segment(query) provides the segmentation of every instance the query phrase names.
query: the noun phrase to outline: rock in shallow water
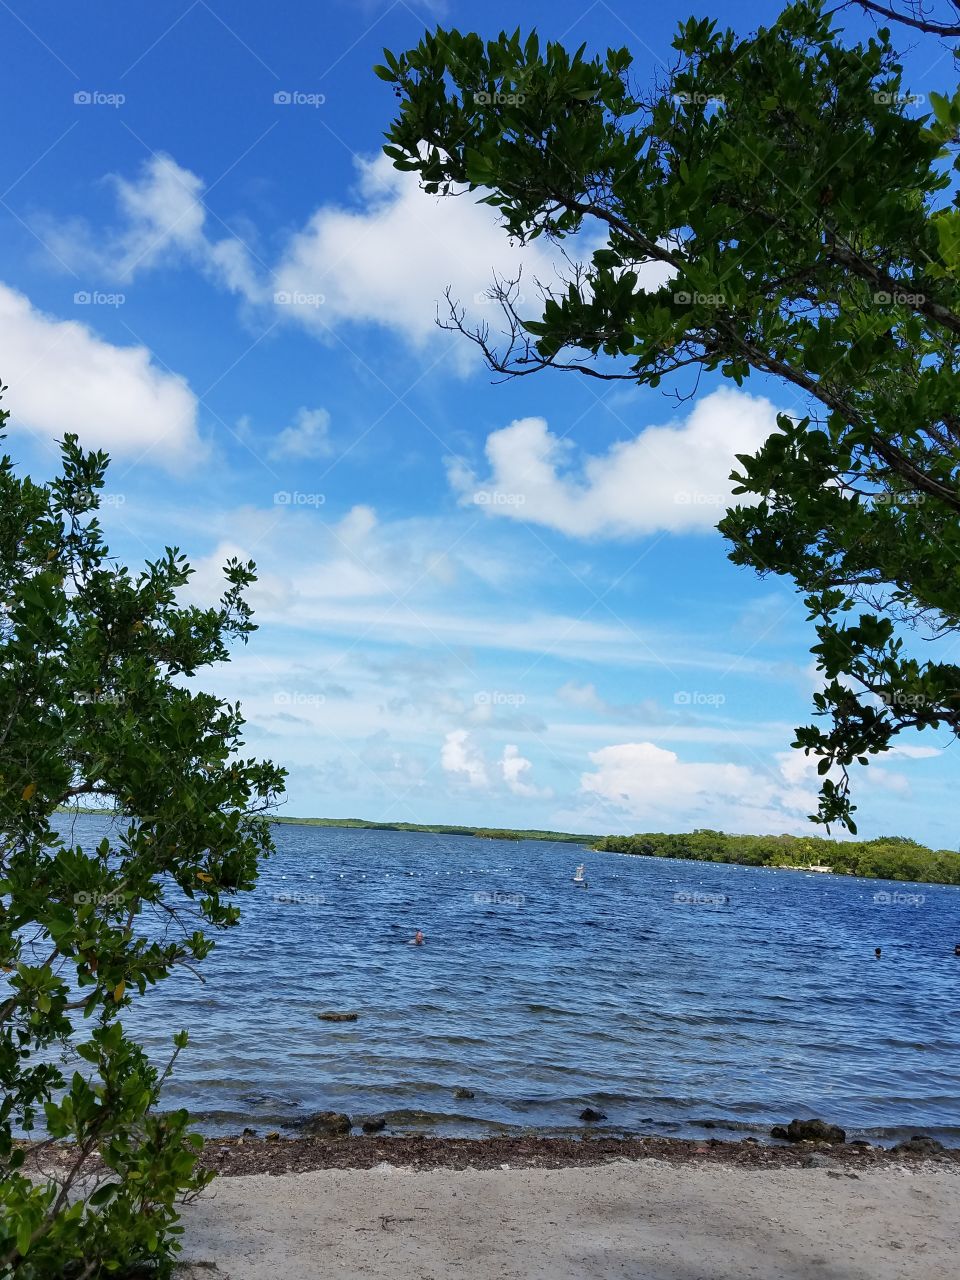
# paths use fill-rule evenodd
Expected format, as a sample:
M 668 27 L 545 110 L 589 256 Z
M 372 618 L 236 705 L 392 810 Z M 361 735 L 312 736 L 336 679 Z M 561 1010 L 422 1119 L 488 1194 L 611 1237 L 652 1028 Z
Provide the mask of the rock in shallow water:
M 584 1108 L 579 1117 L 583 1121 L 590 1123 L 598 1122 L 607 1119 L 606 1114 L 589 1106 Z
M 307 1118 L 300 1127 L 307 1136 L 314 1137 L 325 1137 L 340 1136 L 349 1133 L 353 1123 L 348 1115 L 331 1111 L 322 1111 Z
M 374 1133 L 382 1131 L 386 1125 L 386 1121 L 384 1117 L 369 1117 L 360 1121 L 360 1126 L 365 1133 Z
M 454 1098 L 458 1100 L 470 1100 L 475 1098 L 475 1092 L 469 1089 L 460 1087 L 454 1090 Z
M 359 1014 L 356 1012 L 347 1012 L 323 1011 L 316 1014 L 317 1018 L 324 1021 L 333 1022 L 353 1022 L 358 1020 Z

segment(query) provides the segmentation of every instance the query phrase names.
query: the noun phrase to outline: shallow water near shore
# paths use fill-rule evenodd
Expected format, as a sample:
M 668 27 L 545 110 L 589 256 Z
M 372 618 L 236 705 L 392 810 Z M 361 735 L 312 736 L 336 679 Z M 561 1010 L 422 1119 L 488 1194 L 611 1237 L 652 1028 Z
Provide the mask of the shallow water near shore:
M 847 1128 L 849 1137 L 885 1143 L 922 1131 L 955 1146 L 960 1140 L 960 957 L 960 889 L 776 870 L 612 855 L 554 843 L 286 825 L 274 828 L 278 853 L 265 864 L 257 890 L 241 897 L 243 924 L 221 936 L 199 982 L 185 971 L 149 991 L 123 1018 L 160 1062 L 175 1029 L 189 1027 L 192 1039 L 164 1093 L 164 1105 L 188 1107 L 208 1134 L 288 1125 L 321 1109 L 387 1117 L 387 1131 L 469 1136 L 530 1131 L 559 1134 L 584 1131 L 578 1115 L 587 1104 L 607 1114 L 593 1132 L 731 1136 L 764 1133 L 796 1116 L 820 1115 Z M 90 847 L 111 829 L 105 819 L 83 816 L 58 820 L 75 842 Z M 323 1011 L 358 1012 L 355 1022 L 321 1022 Z M 572 883 L 577 863 L 586 862 L 588 889 Z M 423 948 L 407 944 L 417 927 L 427 935 Z M 458 1086 L 474 1091 L 473 1099 L 454 1099 Z

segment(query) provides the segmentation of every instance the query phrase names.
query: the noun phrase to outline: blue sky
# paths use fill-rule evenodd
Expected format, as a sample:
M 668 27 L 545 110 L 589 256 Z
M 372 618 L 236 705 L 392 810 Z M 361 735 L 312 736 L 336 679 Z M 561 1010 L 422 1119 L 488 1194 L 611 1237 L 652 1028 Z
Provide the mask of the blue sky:
M 377 154 L 395 99 L 370 70 L 384 46 L 407 48 L 436 20 L 493 35 L 518 23 L 565 42 L 630 46 L 642 82 L 671 60 L 670 37 L 688 7 L 614 4 L 508 4 L 284 3 L 269 12 L 245 0 L 180 0 L 148 6 L 0 3 L 7 82 L 0 226 L 0 372 L 13 418 L 9 446 L 22 468 L 43 477 L 55 469 L 54 440 L 68 430 L 113 455 L 103 519 L 113 550 L 132 563 L 177 543 L 195 563 L 194 598 L 215 598 L 222 561 L 233 553 L 255 558 L 262 575 L 253 597 L 261 627 L 250 645 L 204 683 L 245 706 L 249 746 L 290 769 L 287 813 L 617 832 L 709 826 L 734 831 L 804 831 L 816 788 L 810 769 L 788 746 L 816 685 L 802 605 L 788 584 L 730 566 L 714 524 L 722 512 L 733 454 L 762 440 L 779 409 L 799 408 L 787 390 L 754 379 L 741 390 L 705 379 L 694 401 L 678 405 L 659 392 L 549 375 L 494 385 L 469 344 L 433 325 L 445 285 L 482 319 L 491 275 L 520 261 L 485 207 L 428 198 Z M 865 835 L 903 832 L 952 848 L 950 755 L 925 734 L 857 777 L 860 826 Z M 926 48 L 909 62 L 914 92 L 949 86 L 949 60 Z M 712 7 L 715 16 L 744 30 L 778 12 L 768 5 Z M 526 278 L 555 270 L 548 247 L 524 254 Z

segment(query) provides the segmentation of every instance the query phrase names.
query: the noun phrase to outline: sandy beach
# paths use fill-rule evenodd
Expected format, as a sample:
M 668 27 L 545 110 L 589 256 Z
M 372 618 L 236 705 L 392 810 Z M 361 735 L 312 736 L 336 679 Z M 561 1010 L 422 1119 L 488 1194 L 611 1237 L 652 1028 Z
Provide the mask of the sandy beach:
M 607 1278 L 645 1280 L 940 1280 L 955 1268 L 958 1181 L 955 1162 L 892 1162 L 859 1168 L 823 1157 L 827 1167 L 613 1157 L 603 1164 L 577 1167 L 424 1168 L 383 1162 L 368 1168 L 326 1168 L 295 1174 L 220 1177 L 186 1212 L 182 1276 L 247 1280 L 314 1280 L 318 1277 L 443 1280 L 455 1275 L 476 1280 Z

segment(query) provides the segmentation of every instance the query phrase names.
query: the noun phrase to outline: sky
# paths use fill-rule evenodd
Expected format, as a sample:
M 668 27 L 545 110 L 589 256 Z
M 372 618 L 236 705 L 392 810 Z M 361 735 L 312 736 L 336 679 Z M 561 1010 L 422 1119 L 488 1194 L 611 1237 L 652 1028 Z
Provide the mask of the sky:
M 266 9 L 246 0 L 159 0 L 155 4 L 0 0 L 0 35 L 7 72 L 2 105 L 5 165 L 0 181 L 0 373 L 11 418 L 7 447 L 22 470 L 43 479 L 56 473 L 56 441 L 69 431 L 112 456 L 102 515 L 111 550 L 133 566 L 176 544 L 196 567 L 189 598 L 214 602 L 230 555 L 256 560 L 260 578 L 251 595 L 260 629 L 230 664 L 205 672 L 202 685 L 244 706 L 248 749 L 289 769 L 285 814 L 605 832 L 696 829 L 810 833 L 817 786 L 811 763 L 789 748 L 817 686 L 804 607 L 787 582 L 730 565 L 715 525 L 726 505 L 735 453 L 758 446 L 782 411 L 799 409 L 788 389 L 753 377 L 742 388 L 704 377 L 693 399 L 558 374 L 496 383 L 471 344 L 434 323 L 447 286 L 477 320 L 493 316 L 486 291 L 496 270 L 550 279 L 557 263 L 551 247 L 513 248 L 485 205 L 428 197 L 379 153 L 396 99 L 371 70 L 385 47 L 405 50 L 436 22 L 492 36 L 515 27 L 596 50 L 627 44 L 638 82 L 647 83 L 671 61 L 670 39 L 688 4 L 546 3 L 288 0 Z M 861 835 L 901 833 L 954 849 L 952 757 L 944 739 L 925 733 L 855 775 Z M 949 58 L 927 47 L 909 59 L 913 91 L 950 87 Z M 697 8 L 745 33 L 779 8 L 763 3 Z

